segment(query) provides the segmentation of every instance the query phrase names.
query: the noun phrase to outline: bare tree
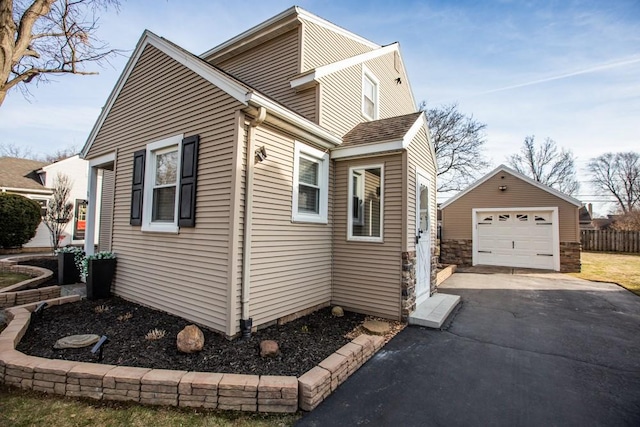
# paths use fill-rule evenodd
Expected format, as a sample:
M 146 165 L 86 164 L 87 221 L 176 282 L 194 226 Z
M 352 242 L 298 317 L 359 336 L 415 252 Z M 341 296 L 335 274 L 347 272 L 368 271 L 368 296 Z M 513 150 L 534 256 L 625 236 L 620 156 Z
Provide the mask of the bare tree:
M 0 156 L 7 157 L 18 158 L 22 158 L 36 160 L 34 156 L 33 152 L 31 148 L 26 146 L 18 146 L 12 143 L 0 143 Z
M 78 147 L 74 145 L 68 146 L 64 148 L 58 148 L 51 153 L 42 155 L 35 155 L 31 147 L 29 146 L 18 146 L 12 143 L 0 143 L 0 156 L 35 160 L 47 163 L 52 163 L 66 159 L 75 155 L 79 152 Z
M 636 152 L 631 152 L 613 153 L 609 152 L 595 158 L 591 159 L 587 167 L 592 179 L 592 183 L 598 192 L 604 195 L 613 195 L 617 202 L 618 206 L 624 214 L 640 208 L 640 154 Z
M 67 175 L 59 173 L 54 181 L 52 197 L 48 200 L 47 205 L 46 212 L 43 218 L 43 222 L 50 231 L 51 238 L 54 251 L 58 249 L 65 226 L 71 221 L 73 214 L 73 203 L 68 201 L 72 183 Z
M 556 142 L 550 138 L 546 138 L 544 142 L 538 147 L 536 147 L 534 136 L 526 136 L 520 154 L 513 155 L 508 158 L 508 162 L 517 172 L 530 177 L 536 181 L 549 186 L 570 195 L 577 193 L 579 187 L 579 183 L 576 178 L 575 159 L 571 150 L 558 149 Z
M 622 231 L 640 231 L 640 210 L 636 210 L 630 211 L 619 217 L 615 220 L 611 226 L 612 229 Z
M 26 84 L 43 79 L 52 74 L 98 74 L 93 71 L 86 71 L 85 64 L 99 62 L 118 52 L 109 48 L 107 44 L 95 36 L 98 25 L 97 12 L 111 6 L 118 8 L 119 0 L 0 0 L 0 107 L 9 90 L 19 85 L 26 91 Z
M 438 192 L 461 190 L 475 180 L 480 173 L 489 166 L 483 155 L 481 150 L 485 140 L 484 130 L 487 125 L 474 120 L 472 116 L 467 116 L 459 112 L 457 104 L 452 104 L 434 108 L 428 108 L 423 100 L 420 106 L 421 112 L 425 110 L 438 165 Z
M 48 163 L 52 163 L 60 161 L 76 155 L 79 151 L 77 146 L 72 145 L 64 148 L 58 148 L 53 152 L 40 157 L 40 161 L 41 160 Z

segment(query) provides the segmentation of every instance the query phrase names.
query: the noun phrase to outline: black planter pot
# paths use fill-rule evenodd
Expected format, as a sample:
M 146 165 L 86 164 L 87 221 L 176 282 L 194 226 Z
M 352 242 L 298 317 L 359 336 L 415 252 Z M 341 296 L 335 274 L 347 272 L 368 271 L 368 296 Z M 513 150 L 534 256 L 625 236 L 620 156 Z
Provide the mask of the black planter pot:
M 86 280 L 87 299 L 92 300 L 107 298 L 111 296 L 111 287 L 115 273 L 116 267 L 116 259 L 88 259 L 88 268 Z
M 58 285 L 74 284 L 80 282 L 80 272 L 75 263 L 75 255 L 72 253 L 58 253 Z

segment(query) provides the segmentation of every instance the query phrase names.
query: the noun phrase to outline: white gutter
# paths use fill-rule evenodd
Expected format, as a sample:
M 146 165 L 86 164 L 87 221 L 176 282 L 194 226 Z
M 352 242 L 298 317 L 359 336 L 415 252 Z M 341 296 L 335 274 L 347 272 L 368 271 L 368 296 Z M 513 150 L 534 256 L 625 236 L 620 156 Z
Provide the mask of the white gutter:
M 279 120 L 275 120 L 271 119 L 267 120 L 283 128 L 297 128 L 307 133 L 312 141 L 322 146 L 322 147 L 331 149 L 342 144 L 342 138 L 337 136 L 305 118 L 294 113 L 271 100 L 259 94 L 252 92 L 248 92 L 246 96 L 246 102 L 256 107 L 263 107 L 269 110 L 270 115 Z

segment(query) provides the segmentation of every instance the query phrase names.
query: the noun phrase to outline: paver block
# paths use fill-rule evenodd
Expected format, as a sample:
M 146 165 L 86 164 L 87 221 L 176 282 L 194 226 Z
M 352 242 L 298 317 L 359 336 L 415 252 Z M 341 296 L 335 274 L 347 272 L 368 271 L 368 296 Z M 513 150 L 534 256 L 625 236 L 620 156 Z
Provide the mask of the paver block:
M 141 384 L 153 384 L 171 386 L 178 386 L 180 380 L 188 371 L 172 370 L 157 369 L 153 369 L 142 377 Z

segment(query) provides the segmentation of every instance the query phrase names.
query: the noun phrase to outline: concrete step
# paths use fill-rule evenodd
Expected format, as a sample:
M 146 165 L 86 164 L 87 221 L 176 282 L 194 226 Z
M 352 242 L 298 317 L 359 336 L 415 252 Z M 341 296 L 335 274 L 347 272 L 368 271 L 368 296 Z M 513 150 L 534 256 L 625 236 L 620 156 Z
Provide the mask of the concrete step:
M 440 328 L 449 315 L 460 301 L 460 296 L 446 294 L 436 293 L 416 307 L 416 310 L 409 316 L 408 321 L 409 325 L 417 325 L 436 329 Z

